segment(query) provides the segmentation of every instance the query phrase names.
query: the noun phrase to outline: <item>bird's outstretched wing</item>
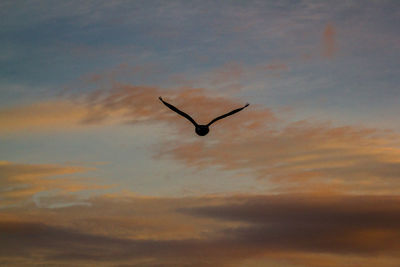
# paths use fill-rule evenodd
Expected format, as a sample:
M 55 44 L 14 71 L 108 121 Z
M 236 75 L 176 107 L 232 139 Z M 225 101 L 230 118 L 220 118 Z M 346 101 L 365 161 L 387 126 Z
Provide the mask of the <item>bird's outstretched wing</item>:
M 215 122 L 226 117 L 234 114 L 242 110 L 248 106 L 249 106 L 248 102 L 246 105 L 240 108 L 234 110 L 230 112 L 215 118 L 206 125 L 209 126 Z
M 187 114 L 180 110 L 174 106 L 166 102 L 161 98 L 163 97 L 159 97 L 159 98 L 166 106 L 180 115 L 184 117 L 194 124 L 195 126 L 199 126 L 198 125 L 194 120 L 194 119 Z

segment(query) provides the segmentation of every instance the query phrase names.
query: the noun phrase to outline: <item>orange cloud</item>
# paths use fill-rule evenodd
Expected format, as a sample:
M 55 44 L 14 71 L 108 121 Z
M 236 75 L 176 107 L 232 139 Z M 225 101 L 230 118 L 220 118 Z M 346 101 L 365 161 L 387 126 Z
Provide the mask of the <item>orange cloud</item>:
M 95 123 L 100 124 L 112 122 L 127 123 L 164 123 L 173 124 L 177 134 L 188 138 L 181 138 L 179 143 L 165 145 L 156 156 L 169 156 L 184 163 L 188 166 L 198 168 L 217 167 L 223 170 L 231 170 L 248 174 L 268 181 L 271 189 L 281 192 L 291 191 L 337 193 L 343 192 L 380 194 L 399 191 L 400 185 L 396 178 L 400 170 L 400 149 L 398 145 L 400 136 L 375 129 L 366 129 L 350 126 L 334 127 L 327 124 L 304 121 L 285 123 L 276 119 L 276 115 L 266 108 L 250 107 L 238 115 L 214 124 L 206 139 L 193 138 L 193 126 L 186 120 L 165 108 L 158 99 L 160 95 L 170 102 L 190 114 L 200 123 L 206 123 L 217 115 L 222 114 L 244 104 L 222 96 L 210 96 L 205 89 L 182 88 L 165 91 L 156 87 L 136 86 L 114 83 L 110 90 L 98 90 L 80 97 L 73 102 L 77 109 L 65 118 L 61 114 L 67 114 L 73 107 L 68 105 L 47 105 L 12 110 L 10 117 L 4 115 L 2 119 L 10 125 L 15 122 L 14 129 L 23 129 L 23 122 L 30 120 L 25 117 L 29 113 L 33 114 L 32 124 L 39 128 L 54 127 L 58 122 L 61 128 L 63 123 L 83 126 Z M 49 111 L 61 107 L 59 113 Z M 10 120 L 13 115 L 16 120 Z
M 323 41 L 323 48 L 322 55 L 327 58 L 332 58 L 336 52 L 337 50 L 335 40 L 336 35 L 336 31 L 333 25 L 331 24 L 327 24 L 324 30 L 322 39 Z
M 0 130 L 0 135 L 23 134 L 58 131 L 63 131 L 78 130 L 84 126 L 100 124 L 118 123 L 124 118 L 120 112 L 123 110 L 114 110 L 100 109 L 95 106 L 88 106 L 75 101 L 65 100 L 52 100 L 45 102 L 40 102 L 29 105 L 0 109 L 0 123 L 2 126 Z
M 79 124 L 79 122 L 86 114 L 84 107 L 79 106 L 69 101 L 57 100 L 48 102 L 36 103 L 31 105 L 8 108 L 0 110 L 0 122 L 1 126 L 0 134 L 9 134 L 17 132 L 31 132 L 62 129 L 64 130 L 75 127 Z
M 64 177 L 56 177 L 62 175 L 72 175 L 90 170 L 87 168 L 71 166 L 52 165 L 40 164 L 21 164 L 2 161 L 4 162 L 0 162 L 0 175 L 2 178 L 0 181 L 0 187 L 2 188 L 1 197 L 0 195 L 1 201 L 0 207 L 4 207 L 11 205 L 20 204 L 24 202 L 31 202 L 35 194 L 45 192 L 52 193 L 56 192 L 56 195 L 60 195 L 92 189 L 102 189 L 106 187 L 102 186 L 97 186 L 85 181 L 77 181 L 70 176 Z
M 221 122 L 221 129 L 215 129 L 211 136 L 213 144 L 209 145 L 207 140 L 199 139 L 192 141 L 166 145 L 159 155 L 168 155 L 190 166 L 198 168 L 218 167 L 223 170 L 233 170 L 243 172 L 268 180 L 271 190 L 278 191 L 328 192 L 333 193 L 343 192 L 384 194 L 390 192 L 398 192 L 400 185 L 396 175 L 400 172 L 400 149 L 392 140 L 400 140 L 399 136 L 377 130 L 365 129 L 354 127 L 333 127 L 325 124 L 315 125 L 310 122 L 299 122 L 286 125 L 279 123 L 271 123 L 264 125 L 262 116 L 252 118 L 244 114 L 235 121 Z M 254 132 L 250 127 L 246 127 L 246 123 L 250 125 L 258 125 Z
M 229 111 L 245 103 L 221 96 L 217 97 L 210 96 L 208 90 L 204 88 L 195 88 L 191 86 L 202 81 L 193 82 L 183 81 L 186 86 L 175 89 L 166 90 L 158 87 L 142 86 L 137 86 L 115 82 L 118 77 L 125 75 L 137 75 L 145 77 L 160 70 L 156 67 L 151 65 L 129 67 L 125 64 L 121 64 L 109 71 L 98 74 L 90 74 L 82 76 L 79 81 L 79 87 L 90 88 L 95 87 L 100 89 L 81 94 L 76 94 L 72 91 L 64 91 L 63 98 L 55 99 L 31 104 L 0 109 L 0 122 L 3 126 L 0 130 L 0 135 L 8 135 L 18 133 L 31 133 L 47 131 L 76 130 L 84 126 L 114 123 L 131 123 L 168 121 L 182 126 L 186 124 L 173 119 L 174 114 L 166 114 L 165 110 L 159 106 L 158 96 L 165 96 L 181 107 L 194 115 L 198 114 L 197 119 L 207 121 L 219 114 Z M 216 69 L 199 80 L 207 80 L 207 86 L 211 85 L 220 89 L 237 90 L 241 88 L 240 80 L 245 76 L 267 70 L 282 70 L 287 69 L 287 65 L 280 63 L 274 63 L 264 66 L 257 66 L 253 68 L 244 68 L 241 64 L 232 62 Z M 272 112 L 265 108 L 260 112 L 250 108 L 245 112 L 270 120 L 273 116 Z M 256 127 L 258 122 L 248 127 Z
M 182 130 L 187 133 L 193 132 L 193 125 L 176 114 L 171 112 L 162 105 L 158 99 L 159 96 L 164 96 L 167 101 L 172 103 L 186 112 L 192 115 L 194 119 L 200 123 L 206 123 L 217 116 L 225 113 L 244 104 L 224 97 L 212 97 L 208 95 L 205 89 L 187 88 L 182 88 L 165 91 L 157 87 L 135 86 L 115 83 L 111 90 L 103 91 L 97 91 L 81 97 L 81 103 L 88 108 L 89 112 L 85 122 L 90 122 L 93 120 L 99 122 L 106 119 L 108 115 L 119 113 L 122 122 L 127 123 L 154 122 L 165 122 L 172 123 Z M 268 109 L 257 110 L 250 108 L 238 116 L 228 121 L 231 122 L 218 122 L 218 126 L 225 124 L 233 130 L 233 128 L 242 127 L 253 129 L 265 126 L 256 122 L 250 123 L 245 122 L 247 117 L 259 118 L 263 118 L 263 122 L 276 120 L 273 113 Z
M 396 134 L 375 129 L 367 129 L 351 126 L 334 127 L 328 124 L 303 121 L 285 123 L 276 119 L 276 115 L 266 108 L 255 109 L 250 106 L 245 112 L 226 120 L 222 120 L 213 126 L 207 139 L 181 139 L 179 143 L 165 145 L 157 156 L 169 156 L 191 167 L 200 168 L 217 167 L 221 169 L 248 173 L 261 179 L 267 179 L 272 189 L 281 192 L 288 191 L 338 193 L 343 192 L 384 194 L 400 190 L 400 183 L 396 178 L 400 170 L 400 137 Z M 181 88 L 165 92 L 155 87 L 134 86 L 115 83 L 111 90 L 94 92 L 81 98 L 81 104 L 91 111 L 85 122 L 96 121 L 101 122 L 113 114 L 120 114 L 123 122 L 128 123 L 151 122 L 166 122 L 174 125 L 179 135 L 191 137 L 193 133 L 193 126 L 186 120 L 164 108 L 156 98 L 161 94 L 170 102 L 190 114 L 200 123 L 206 123 L 217 114 L 221 114 L 243 104 L 224 97 L 211 97 L 205 89 Z M 103 113 L 107 116 L 98 116 Z

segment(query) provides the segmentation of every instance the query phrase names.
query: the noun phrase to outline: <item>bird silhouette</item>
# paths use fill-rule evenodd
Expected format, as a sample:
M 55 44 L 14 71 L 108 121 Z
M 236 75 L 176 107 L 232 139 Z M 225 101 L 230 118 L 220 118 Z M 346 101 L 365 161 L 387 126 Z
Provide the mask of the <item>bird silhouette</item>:
M 215 118 L 208 123 L 209 124 L 203 125 L 197 124 L 193 118 L 184 112 L 180 110 L 174 106 L 166 102 L 161 98 L 163 97 L 159 97 L 159 98 L 163 104 L 164 104 L 169 108 L 190 121 L 195 127 L 195 132 L 200 136 L 204 136 L 208 134 L 209 132 L 209 126 L 215 122 L 226 117 L 234 114 L 242 110 L 248 106 L 249 106 L 249 103 L 242 107 L 231 111 L 225 114 Z

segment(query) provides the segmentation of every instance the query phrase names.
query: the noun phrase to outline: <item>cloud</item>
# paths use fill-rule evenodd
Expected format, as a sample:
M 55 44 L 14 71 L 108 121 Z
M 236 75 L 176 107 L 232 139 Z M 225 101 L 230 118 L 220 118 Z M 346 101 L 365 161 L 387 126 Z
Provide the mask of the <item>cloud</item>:
M 83 107 L 78 106 L 71 102 L 63 100 L 56 100 L 52 101 L 37 103 L 29 105 L 0 109 L 0 122 L 2 126 L 0 134 L 8 134 L 25 132 L 36 132 L 52 130 L 66 130 L 78 126 L 80 120 L 87 114 Z
M 29 207 L 9 208 L 1 212 L 0 233 L 1 260 L 28 259 L 38 264 L 58 264 L 68 262 L 72 264 L 99 264 L 104 265 L 127 264 L 133 266 L 157 266 L 163 264 L 187 266 L 242 266 L 246 263 L 253 262 L 268 266 L 282 265 L 293 266 L 300 264 L 308 266 L 336 266 L 326 262 L 341 263 L 348 261 L 368 263 L 365 266 L 375 266 L 367 262 L 370 257 L 379 256 L 374 263 L 400 262 L 396 252 L 399 248 L 398 240 L 400 233 L 399 215 L 400 199 L 396 196 L 337 196 L 317 197 L 310 195 L 269 195 L 263 196 L 240 195 L 227 197 L 177 198 L 106 197 L 106 196 L 90 198 L 91 206 L 78 206 L 54 209 L 42 209 Z
M 324 30 L 322 39 L 323 45 L 323 50 L 322 55 L 326 58 L 332 58 L 336 52 L 337 51 L 335 37 L 336 39 L 336 31 L 333 25 L 331 24 L 327 24 Z
M 132 266 L 151 266 L 165 264 L 173 266 L 176 265 L 184 266 L 195 263 L 199 266 L 209 265 L 211 261 L 214 265 L 221 261 L 218 257 L 221 253 L 214 253 L 209 242 L 197 240 L 146 240 L 117 238 L 81 233 L 73 230 L 57 227 L 52 227 L 45 224 L 9 222 L 0 224 L 0 231 L 2 235 L 1 246 L 8 244 L 6 248 L 0 252 L 2 257 L 21 257 L 29 255 L 34 262 L 44 264 L 54 264 L 62 262 L 70 262 L 74 264 L 94 262 L 107 265 L 118 263 L 128 262 Z M 229 254 L 229 250 L 222 253 Z M 204 255 L 209 256 L 204 259 Z
M 171 123 L 182 129 L 191 129 L 192 125 L 168 110 L 158 100 L 158 96 L 163 96 L 169 101 L 186 111 L 201 123 L 206 123 L 218 116 L 241 106 L 245 103 L 222 96 L 211 96 L 209 91 L 203 88 L 181 87 L 167 90 L 162 88 L 149 86 L 141 86 L 119 83 L 112 79 L 121 72 L 138 71 L 148 71 L 144 68 L 129 68 L 123 65 L 110 72 L 97 75 L 90 75 L 82 78 L 85 85 L 98 87 L 99 81 L 105 81 L 108 89 L 94 89 L 89 92 L 76 94 L 72 91 L 66 93 L 62 98 L 21 106 L 17 106 L 0 110 L 0 122 L 4 127 L 0 130 L 0 134 L 5 135 L 55 131 L 78 130 L 90 126 L 110 124 L 154 123 L 165 122 Z M 249 108 L 245 111 L 252 116 L 263 116 L 267 120 L 275 120 L 272 112 L 266 108 L 260 111 Z M 227 76 L 231 77 L 231 70 L 222 71 L 215 77 L 217 84 Z
M 325 123 L 314 123 L 310 121 L 300 121 L 292 123 L 276 122 L 264 122 L 262 117 L 249 117 L 249 114 L 244 114 L 235 121 L 221 122 L 221 129 L 215 129 L 211 136 L 212 142 L 202 139 L 165 145 L 160 153 L 161 156 L 168 156 L 182 162 L 188 166 L 199 168 L 217 167 L 223 170 L 228 170 L 255 176 L 260 179 L 268 181 L 271 192 L 283 192 L 294 191 L 298 192 L 331 193 L 343 192 L 385 194 L 397 192 L 400 186 L 397 173 L 400 169 L 400 150 L 398 146 L 399 136 L 393 133 L 383 131 L 352 126 L 335 127 Z M 246 127 L 246 123 L 257 126 L 254 130 L 250 127 Z
M 10 208 L 1 210 L 0 235 L 3 237 L 0 242 L 0 248 L 9 243 L 7 250 L 0 251 L 0 259 L 19 259 L 29 257 L 35 263 L 57 264 L 68 261 L 82 264 L 96 261 L 104 265 L 110 265 L 122 262 L 140 266 L 151 266 L 155 264 L 187 265 L 194 262 L 201 266 L 208 262 L 218 263 L 220 261 L 209 246 L 212 242 L 205 237 L 205 232 L 209 236 L 218 229 L 225 227 L 227 224 L 214 223 L 208 219 L 199 219 L 176 212 L 176 209 L 201 203 L 213 204 L 222 200 L 208 199 L 162 198 L 139 197 L 103 196 L 89 199 L 91 206 L 75 206 L 62 208 L 46 209 L 30 206 Z M 211 257 L 206 259 L 201 258 L 204 253 Z M 12 252 L 7 253 L 8 249 Z
M 348 196 L 344 195 L 338 196 L 313 197 L 308 195 L 272 195 L 270 196 L 236 197 L 234 202 L 219 206 L 218 205 L 199 207 L 180 211 L 193 215 L 217 219 L 228 222 L 235 221 L 244 223 L 248 225 L 225 230 L 223 236 L 232 238 L 232 242 L 240 243 L 248 247 L 254 246 L 258 249 L 270 251 L 288 251 L 345 254 L 349 253 L 360 254 L 374 254 L 385 253 L 394 254 L 400 247 L 397 240 L 400 236 L 400 198 L 396 196 Z
M 41 193 L 46 193 L 53 195 L 61 196 L 86 190 L 95 189 L 104 189 L 105 187 L 92 184 L 89 182 L 81 179 L 79 180 L 73 179 L 73 175 L 86 172 L 90 170 L 89 168 L 70 166 L 43 164 L 24 164 L 8 162 L 0 162 L 0 175 L 2 178 L 0 181 L 1 193 L 0 197 L 1 201 L 0 207 L 3 208 L 9 206 L 33 201 L 36 194 Z M 61 203 L 68 203 L 68 199 L 64 199 Z M 38 205 L 40 202 L 40 198 L 36 199 Z
M 205 89 L 201 88 L 182 87 L 177 89 L 165 90 L 155 87 L 141 86 L 137 86 L 115 83 L 110 90 L 95 91 L 81 97 L 81 103 L 87 107 L 90 112 L 86 121 L 90 122 L 92 118 L 100 122 L 108 116 L 100 116 L 98 119 L 99 114 L 121 114 L 123 123 L 158 122 L 166 122 L 174 124 L 181 129 L 192 130 L 193 126 L 187 121 L 164 107 L 157 98 L 162 95 L 165 99 L 193 116 L 198 123 L 207 123 L 212 119 L 244 104 L 235 100 L 221 96 L 211 96 Z M 266 108 L 258 110 L 250 108 L 232 120 L 239 123 L 249 117 L 262 118 L 266 121 L 274 121 L 275 118 L 272 112 Z M 259 123 L 243 124 L 239 127 L 254 128 L 260 127 Z M 234 124 L 230 123 L 228 127 L 234 127 Z
M 397 174 L 400 169 L 400 152 L 399 143 L 400 137 L 394 133 L 377 129 L 368 129 L 356 126 L 333 126 L 329 123 L 317 122 L 309 120 L 290 122 L 279 120 L 280 114 L 273 113 L 270 109 L 252 105 L 242 112 L 228 119 L 219 121 L 214 125 L 206 139 L 193 138 L 193 127 L 188 121 L 169 110 L 160 103 L 157 97 L 162 96 L 168 101 L 190 114 L 200 123 L 206 123 L 219 114 L 223 114 L 244 104 L 236 100 L 220 95 L 215 96 L 205 89 L 201 88 L 184 87 L 167 90 L 158 87 L 138 86 L 114 82 L 109 90 L 98 90 L 76 96 L 71 102 L 75 106 L 60 104 L 38 105 L 25 108 L 16 108 L 3 113 L 3 120 L 10 125 L 9 129 L 23 129 L 25 122 L 38 130 L 49 129 L 71 125 L 75 127 L 86 127 L 94 124 L 123 123 L 127 124 L 144 123 L 163 123 L 174 127 L 176 135 L 180 137 L 180 142 L 164 144 L 157 150 L 154 158 L 169 157 L 181 162 L 189 167 L 200 168 L 216 167 L 220 169 L 253 176 L 267 181 L 270 189 L 276 192 L 355 193 L 367 193 L 382 194 L 396 192 L 400 187 Z M 30 120 L 28 114 L 33 115 Z
M 27 203 L 23 206 L 5 207 L 0 214 L 4 220 L 29 221 L 40 223 L 45 223 L 51 226 L 67 228 L 91 234 L 122 238 L 168 240 L 203 239 L 206 234 L 210 235 L 230 224 L 216 222 L 206 218 L 196 218 L 174 211 L 182 208 L 194 206 L 222 204 L 225 200 L 211 197 L 195 198 L 174 198 L 146 197 L 116 193 L 112 195 L 104 194 L 90 197 L 84 200 L 91 205 L 57 206 L 49 209 L 50 203 L 63 201 L 65 196 L 43 196 L 41 200 L 42 206 L 38 207 L 31 203 Z M 79 200 L 79 196 L 71 194 L 68 202 L 73 202 Z
M 394 133 L 377 129 L 369 129 L 356 126 L 336 126 L 326 123 L 308 120 L 289 122 L 279 120 L 280 114 L 273 113 L 270 109 L 252 105 L 234 117 L 220 121 L 214 125 L 206 139 L 193 138 L 193 126 L 186 120 L 164 107 L 157 98 L 161 95 L 168 101 L 190 114 L 200 123 L 206 123 L 219 114 L 223 114 L 244 104 L 236 100 L 223 96 L 215 96 L 205 89 L 186 87 L 166 90 L 156 87 L 136 86 L 114 82 L 110 90 L 96 90 L 76 97 L 69 103 L 74 103 L 75 109 L 68 105 L 38 105 L 33 108 L 12 109 L 11 116 L 2 116 L 11 123 L 15 122 L 14 130 L 19 128 L 26 121 L 39 129 L 63 127 L 71 124 L 75 127 L 86 127 L 94 124 L 123 123 L 127 124 L 144 123 L 163 123 L 174 126 L 176 136 L 180 136 L 180 142 L 164 144 L 156 151 L 155 158 L 169 157 L 181 162 L 187 166 L 201 169 L 212 167 L 252 176 L 267 181 L 271 191 L 277 192 L 350 193 L 367 193 L 382 194 L 396 192 L 400 187 L 397 174 L 400 169 L 400 159 L 399 136 Z M 26 114 L 31 114 L 34 119 L 30 121 Z M 17 119 L 11 121 L 12 116 Z

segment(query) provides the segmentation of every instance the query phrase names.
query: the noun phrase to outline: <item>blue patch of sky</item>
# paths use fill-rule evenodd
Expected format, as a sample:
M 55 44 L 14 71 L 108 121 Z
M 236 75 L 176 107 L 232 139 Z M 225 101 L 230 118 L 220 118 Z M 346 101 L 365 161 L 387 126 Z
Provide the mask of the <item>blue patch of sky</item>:
M 358 104 L 378 107 L 390 104 L 399 94 L 399 54 L 397 50 L 400 8 L 397 1 L 355 1 L 347 2 L 291 1 L 270 2 L 258 1 L 241 2 L 221 1 L 141 1 L 125 2 L 89 1 L 85 3 L 73 2 L 56 5 L 50 1 L 5 3 L 6 9 L 2 12 L 4 24 L 0 31 L 1 49 L 4 55 L 0 57 L 0 86 L 4 103 L 13 98 L 23 97 L 23 93 L 9 93 L 16 86 L 26 89 L 26 96 L 34 96 L 33 91 L 49 88 L 50 94 L 61 90 L 68 84 L 88 73 L 99 73 L 125 62 L 132 66 L 153 63 L 160 65 L 162 70 L 147 79 L 120 77 L 123 81 L 135 83 L 162 86 L 169 75 L 180 73 L 195 74 L 205 72 L 229 62 L 238 62 L 246 66 L 280 60 L 289 65 L 289 73 L 278 78 L 261 78 L 254 82 L 261 91 L 274 98 L 272 103 L 286 105 L 299 100 L 312 107 L 318 98 L 330 99 L 325 105 L 339 108 L 356 109 Z M 322 33 L 325 25 L 330 22 L 336 27 L 338 52 L 333 60 L 318 59 L 311 62 L 297 62 L 302 55 L 307 53 L 320 56 Z M 255 102 L 259 101 L 259 92 L 253 94 Z

